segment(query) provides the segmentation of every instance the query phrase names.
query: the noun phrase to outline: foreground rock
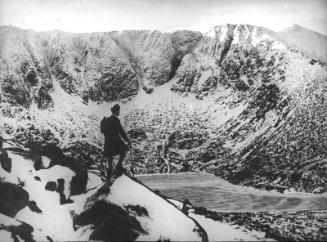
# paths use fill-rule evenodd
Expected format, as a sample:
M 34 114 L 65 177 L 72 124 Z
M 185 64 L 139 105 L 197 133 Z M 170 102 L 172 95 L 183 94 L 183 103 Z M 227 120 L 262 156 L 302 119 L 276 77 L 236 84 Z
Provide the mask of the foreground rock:
M 87 186 L 83 188 L 83 184 L 81 184 L 83 191 L 76 194 L 72 188 L 72 181 L 77 174 L 63 162 L 49 167 L 48 165 L 54 162 L 55 157 L 48 158 L 40 157 L 42 164 L 47 167 L 39 167 L 35 169 L 36 156 L 27 149 L 5 146 L 0 152 L 6 152 L 12 163 L 12 168 L 10 172 L 1 168 L 1 192 L 7 200 L 1 199 L 0 229 L 1 237 L 9 241 L 15 241 L 19 239 L 26 241 L 62 241 L 67 240 L 82 241 L 89 240 L 122 241 L 139 240 L 208 241 L 207 233 L 198 222 L 186 215 L 166 199 L 158 195 L 143 185 L 125 175 L 117 176 L 103 185 L 100 178 L 89 172 Z M 10 200 L 13 196 L 19 198 L 14 201 Z M 51 159 L 47 163 L 44 159 Z

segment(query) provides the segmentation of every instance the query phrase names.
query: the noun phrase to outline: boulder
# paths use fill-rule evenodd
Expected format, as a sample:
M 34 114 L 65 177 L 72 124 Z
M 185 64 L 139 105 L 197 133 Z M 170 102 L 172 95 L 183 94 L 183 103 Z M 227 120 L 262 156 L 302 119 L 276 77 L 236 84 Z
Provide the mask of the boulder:
M 28 204 L 29 198 L 28 192 L 26 191 L 21 187 L 17 185 L 11 183 L 0 181 L 0 193 L 2 194 L 0 197 L 0 212 L 8 216 L 13 217 L 15 216 L 17 212 L 24 208 Z
M 12 165 L 11 160 L 8 156 L 8 154 L 6 150 L 2 149 L 0 149 L 0 160 L 1 166 L 5 171 L 10 172 L 11 172 L 11 169 Z
M 90 236 L 91 240 L 118 241 L 133 241 L 137 238 L 140 233 L 145 233 L 140 224 L 137 220 L 126 211 L 120 207 L 116 205 L 102 201 L 96 201 L 92 207 L 83 212 L 74 219 L 74 226 L 90 224 L 93 224 L 94 230 Z M 106 232 L 110 229 L 110 233 Z

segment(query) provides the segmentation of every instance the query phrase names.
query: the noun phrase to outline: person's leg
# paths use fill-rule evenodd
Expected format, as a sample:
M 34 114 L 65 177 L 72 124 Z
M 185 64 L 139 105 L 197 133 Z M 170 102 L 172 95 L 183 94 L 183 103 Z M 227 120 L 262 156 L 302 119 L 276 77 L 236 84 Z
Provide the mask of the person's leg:
M 119 160 L 116 167 L 117 170 L 122 170 L 123 168 L 123 167 L 122 163 L 126 156 L 127 152 L 127 151 L 123 152 L 119 155 Z
M 107 175 L 107 179 L 109 179 L 111 177 L 112 173 L 112 169 L 113 165 L 112 167 L 113 160 L 113 156 L 108 156 L 108 160 L 107 163 L 108 161 Z
M 106 169 L 107 157 L 104 157 L 104 161 L 101 161 L 100 164 L 100 169 L 99 167 L 100 171 L 100 175 L 103 180 L 106 176 Z

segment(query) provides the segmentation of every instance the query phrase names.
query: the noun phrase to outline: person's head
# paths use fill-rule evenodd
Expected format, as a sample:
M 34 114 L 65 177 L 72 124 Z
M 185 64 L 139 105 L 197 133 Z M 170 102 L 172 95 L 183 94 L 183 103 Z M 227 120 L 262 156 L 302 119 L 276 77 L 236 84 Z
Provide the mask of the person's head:
M 115 104 L 111 109 L 112 114 L 116 115 L 117 116 L 121 115 L 120 114 L 120 108 L 119 104 Z

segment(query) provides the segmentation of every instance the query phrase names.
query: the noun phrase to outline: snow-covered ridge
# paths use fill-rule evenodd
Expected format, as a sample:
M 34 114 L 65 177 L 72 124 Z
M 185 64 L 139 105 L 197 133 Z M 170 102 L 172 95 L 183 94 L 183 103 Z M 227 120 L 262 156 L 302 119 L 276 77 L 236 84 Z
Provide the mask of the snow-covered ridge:
M 289 47 L 296 47 L 301 52 L 319 60 L 326 48 L 325 37 L 316 33 L 307 31 L 304 38 L 299 35 L 298 31 L 290 31 L 283 33 L 278 33 L 261 27 L 242 24 L 235 25 L 229 24 L 214 27 L 203 36 L 200 32 L 188 31 L 177 31 L 170 33 L 163 33 L 159 31 L 117 31 L 102 33 L 74 34 L 59 31 L 35 32 L 28 30 L 23 30 L 9 26 L 0 26 L 1 79 L 2 87 L 3 98 L 11 100 L 14 90 L 10 91 L 10 79 L 15 82 L 28 77 L 30 85 L 22 84 L 24 95 L 17 102 L 28 106 L 34 98 L 40 108 L 52 105 L 51 98 L 48 94 L 53 88 L 53 81 L 58 81 L 66 92 L 79 95 L 86 101 L 109 101 L 135 96 L 141 87 L 151 93 L 151 87 L 161 85 L 175 77 L 183 59 L 191 54 L 206 53 L 214 58 L 220 65 L 228 53 L 231 45 L 242 46 L 242 48 L 255 47 L 266 49 L 284 50 Z M 44 96 L 41 101 L 40 95 Z M 318 38 L 319 41 L 312 41 Z M 306 39 L 305 44 L 302 39 Z M 307 44 L 312 42 L 317 44 Z
M 28 233 L 31 241 L 65 241 L 69 240 L 82 241 L 91 239 L 100 240 L 168 240 L 207 241 L 206 232 L 192 219 L 184 214 L 172 204 L 139 183 L 124 175 L 115 178 L 110 182 L 103 184 L 98 177 L 89 172 L 87 185 L 82 193 L 73 195 L 71 185 L 76 173 L 64 165 L 53 165 L 48 168 L 36 168 L 37 156 L 28 157 L 31 151 L 11 147 L 6 144 L 0 151 L 1 171 L 1 188 L 2 192 L 6 191 L 6 196 L 1 200 L 0 229 L 0 238 L 7 238 L 9 242 L 19 238 L 26 240 Z M 29 231 L 18 227 L 23 223 L 28 225 Z M 46 163 L 46 158 L 42 158 L 41 162 Z
M 121 240 L 130 241 L 134 240 L 141 241 L 186 241 L 249 240 L 261 240 L 265 238 L 265 233 L 253 231 L 245 231 L 240 228 L 212 220 L 196 214 L 193 207 L 186 208 L 178 201 L 169 199 L 157 194 L 138 181 L 133 179 L 126 175 L 115 176 L 104 184 L 99 177 L 89 171 L 86 186 L 77 194 L 72 194 L 72 181 L 77 174 L 70 168 L 66 166 L 63 160 L 59 166 L 54 160 L 44 156 L 40 157 L 28 149 L 16 147 L 14 143 L 5 142 L 0 151 L 1 191 L 7 195 L 0 200 L 0 238 L 9 241 L 52 241 Z
M 245 47 L 255 47 L 262 43 L 266 48 L 268 44 L 272 46 L 268 46 L 274 49 L 287 49 L 286 45 L 283 43 L 279 43 L 275 32 L 262 27 L 258 26 L 243 24 L 227 24 L 225 25 L 218 25 L 214 27 L 209 31 L 204 34 L 205 37 L 209 37 L 215 39 L 220 43 L 223 43 L 229 40 L 233 41 L 231 43 L 235 45 L 239 45 Z
M 291 27 L 277 33 L 278 38 L 280 39 L 295 49 L 312 58 L 321 62 L 326 63 L 327 61 L 327 36 L 314 31 L 310 30 L 298 25 L 295 25 Z
M 243 24 L 227 24 L 225 25 L 220 25 L 212 27 L 209 31 L 204 34 L 204 36 L 217 39 L 219 42 L 223 42 L 229 39 L 233 39 L 233 43 L 243 46 L 249 45 L 252 46 L 257 46 L 261 41 L 271 42 L 272 48 L 281 49 L 292 48 L 308 57 L 318 60 L 324 63 L 327 62 L 326 56 L 327 52 L 327 36 L 314 31 L 310 30 L 298 25 L 293 26 L 277 32 L 258 26 Z
M 311 149 L 313 143 L 321 151 L 321 131 L 323 119 L 324 101 L 314 101 L 323 93 L 326 70 L 322 64 L 289 47 L 285 41 L 279 39 L 275 32 L 251 25 L 228 25 L 214 27 L 210 36 L 190 31 L 178 31 L 171 33 L 162 33 L 158 31 L 130 31 L 82 34 L 72 34 L 61 32 L 38 33 L 11 28 L 0 28 L 2 45 L 0 66 L 1 98 L 1 116 L 0 125 L 8 134 L 27 145 L 50 143 L 58 145 L 73 159 L 80 160 L 89 165 L 101 160 L 102 137 L 98 126 L 102 117 L 110 114 L 110 101 L 122 101 L 122 120 L 134 138 L 138 163 L 137 173 L 158 172 L 174 172 L 198 170 L 208 171 L 237 183 L 247 181 L 250 186 L 257 184 L 257 188 L 286 189 L 296 186 L 298 191 L 325 192 L 324 178 L 315 180 L 316 170 L 310 170 L 310 175 L 305 175 L 292 184 L 288 173 L 280 176 L 278 166 L 286 162 L 289 167 L 298 162 L 309 167 L 315 149 Z M 266 163 L 267 157 L 258 158 L 263 165 L 252 169 L 249 161 L 266 151 L 268 157 L 280 151 L 284 162 L 274 159 Z M 291 134 L 296 146 L 301 146 L 300 159 L 287 155 L 292 142 L 286 141 Z M 308 143 L 304 143 L 307 139 L 297 137 L 312 132 L 317 129 L 317 136 Z M 254 179 L 248 171 L 241 176 L 244 168 L 261 174 Z M 313 127 L 307 121 L 292 125 L 299 120 L 308 120 L 315 120 Z M 268 142 L 272 136 L 279 140 L 271 144 Z M 273 169 L 274 177 L 264 171 Z M 316 113 L 306 114 L 307 107 Z M 303 170 L 299 164 L 297 173 L 302 174 Z M 302 178 L 312 181 L 302 183 Z M 323 167 L 324 161 L 316 162 Z M 132 160 L 127 157 L 126 164 Z M 293 175 L 294 168 L 289 173 Z M 260 182 L 254 182 L 257 177 Z M 276 146 L 283 145 L 276 150 Z M 261 152 L 255 153 L 260 148 Z

